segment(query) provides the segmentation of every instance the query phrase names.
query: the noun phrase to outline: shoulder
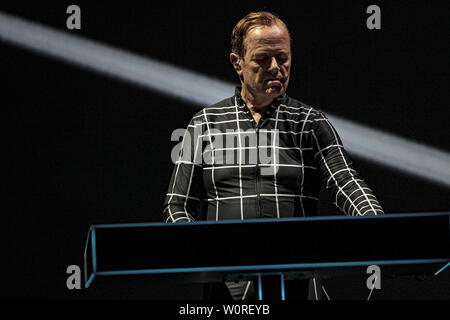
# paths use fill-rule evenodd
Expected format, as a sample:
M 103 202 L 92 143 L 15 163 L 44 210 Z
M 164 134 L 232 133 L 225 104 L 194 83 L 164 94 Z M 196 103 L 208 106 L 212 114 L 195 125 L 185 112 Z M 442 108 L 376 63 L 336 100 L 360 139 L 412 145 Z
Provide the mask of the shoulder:
M 227 112 L 231 112 L 235 111 L 236 107 L 235 95 L 222 100 L 214 104 L 205 107 L 196 112 L 192 118 L 191 121 L 200 121 L 204 120 L 205 114 L 208 115 L 215 114 L 219 115 Z
M 237 97 L 234 96 L 227 98 L 220 101 L 212 105 L 206 107 L 201 110 L 201 112 L 216 113 L 221 113 L 235 110 L 236 106 L 236 98 Z
M 286 112 L 294 113 L 297 114 L 302 115 L 302 118 L 306 118 L 309 120 L 313 121 L 316 119 L 320 119 L 325 117 L 325 115 L 321 109 L 314 107 L 294 98 L 287 96 L 280 105 L 280 110 Z

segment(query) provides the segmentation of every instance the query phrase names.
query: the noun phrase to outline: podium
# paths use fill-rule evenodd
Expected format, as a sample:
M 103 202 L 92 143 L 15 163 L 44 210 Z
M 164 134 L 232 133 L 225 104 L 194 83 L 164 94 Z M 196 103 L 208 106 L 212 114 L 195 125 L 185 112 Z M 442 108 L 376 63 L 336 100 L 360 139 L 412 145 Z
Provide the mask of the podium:
M 111 277 L 123 275 L 148 275 L 156 278 L 169 277 L 189 282 L 219 282 L 237 280 L 253 279 L 260 283 L 263 278 L 269 276 L 279 276 L 281 292 L 280 297 L 284 299 L 284 281 L 288 279 L 306 279 L 314 277 L 331 278 L 353 273 L 361 273 L 361 268 L 376 265 L 381 268 L 383 275 L 440 274 L 450 265 L 450 212 L 436 213 L 388 214 L 376 216 L 337 216 L 292 218 L 207 221 L 172 223 L 137 223 L 92 225 L 89 230 L 84 255 L 86 287 L 92 286 L 96 277 Z M 264 287 L 258 286 L 258 297 L 262 300 Z

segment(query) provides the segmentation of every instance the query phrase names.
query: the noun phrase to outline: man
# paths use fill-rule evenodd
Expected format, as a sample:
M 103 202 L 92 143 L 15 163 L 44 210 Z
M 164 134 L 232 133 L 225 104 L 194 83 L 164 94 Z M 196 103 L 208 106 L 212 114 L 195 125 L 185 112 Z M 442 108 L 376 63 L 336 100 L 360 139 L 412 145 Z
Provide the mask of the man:
M 234 96 L 203 109 L 192 118 L 187 130 L 180 155 L 173 172 L 164 206 L 165 222 L 235 219 L 300 217 L 316 215 L 318 196 L 322 182 L 330 192 L 334 203 L 347 215 L 383 214 L 383 210 L 367 184 L 357 175 L 337 133 L 323 113 L 286 95 L 291 69 L 291 39 L 287 26 L 276 16 L 267 12 L 256 12 L 247 15 L 237 23 L 232 32 L 232 49 L 230 61 L 240 80 L 241 86 L 236 88 Z M 253 287 L 250 282 L 227 284 L 234 298 L 245 298 Z

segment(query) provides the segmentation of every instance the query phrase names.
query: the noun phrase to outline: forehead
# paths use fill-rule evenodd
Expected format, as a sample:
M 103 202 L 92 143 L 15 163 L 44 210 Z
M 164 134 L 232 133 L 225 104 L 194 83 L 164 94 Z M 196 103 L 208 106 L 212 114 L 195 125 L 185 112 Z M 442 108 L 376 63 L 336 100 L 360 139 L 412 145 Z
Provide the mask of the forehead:
M 249 52 L 264 50 L 275 50 L 290 51 L 290 41 L 289 34 L 286 28 L 278 23 L 268 26 L 258 26 L 253 28 L 249 30 L 246 36 L 245 41 L 246 51 Z

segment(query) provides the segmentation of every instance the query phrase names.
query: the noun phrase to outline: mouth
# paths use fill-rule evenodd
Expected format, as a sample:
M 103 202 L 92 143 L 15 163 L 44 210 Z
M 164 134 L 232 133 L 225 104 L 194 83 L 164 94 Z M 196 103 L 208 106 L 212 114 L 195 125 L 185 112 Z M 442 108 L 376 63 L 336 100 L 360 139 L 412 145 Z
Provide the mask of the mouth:
M 270 79 L 266 80 L 266 84 L 270 86 L 275 86 L 282 87 L 282 83 L 280 79 L 276 78 L 274 79 Z
M 281 82 L 281 78 L 271 78 L 264 81 L 268 82 L 273 81 L 277 81 Z

